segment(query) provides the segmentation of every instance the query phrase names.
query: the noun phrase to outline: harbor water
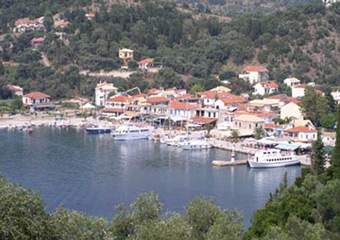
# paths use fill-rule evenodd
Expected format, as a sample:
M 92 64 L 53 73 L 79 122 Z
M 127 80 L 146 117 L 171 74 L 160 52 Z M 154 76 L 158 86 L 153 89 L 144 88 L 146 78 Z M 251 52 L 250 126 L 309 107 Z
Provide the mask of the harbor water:
M 231 210 L 236 209 L 243 212 L 245 226 L 249 226 L 251 217 L 256 209 L 263 207 L 269 196 L 269 192 L 274 192 L 282 180 L 285 172 L 288 172 L 288 180 L 291 184 L 296 177 L 300 175 L 301 166 L 266 169 L 250 169 L 247 165 L 221 168 L 211 166 L 212 160 L 223 160 L 230 159 L 230 152 L 224 150 L 216 149 L 190 151 L 164 145 L 148 140 L 122 141 L 114 141 L 110 134 L 93 135 L 74 129 L 61 129 L 43 127 L 35 128 L 32 136 L 25 131 L 13 130 L 0 130 L 0 171 L 3 176 L 28 189 L 39 191 L 47 206 L 47 211 L 52 211 L 62 204 L 66 209 L 83 211 L 90 215 L 110 217 L 114 215 L 114 206 L 121 203 L 130 204 L 135 200 L 139 193 L 152 191 L 158 194 L 163 206 L 164 211 L 175 211 L 181 213 L 185 211 L 184 207 L 193 199 L 198 196 L 212 196 L 217 204 L 224 208 Z M 236 154 L 236 159 L 245 159 L 246 155 Z

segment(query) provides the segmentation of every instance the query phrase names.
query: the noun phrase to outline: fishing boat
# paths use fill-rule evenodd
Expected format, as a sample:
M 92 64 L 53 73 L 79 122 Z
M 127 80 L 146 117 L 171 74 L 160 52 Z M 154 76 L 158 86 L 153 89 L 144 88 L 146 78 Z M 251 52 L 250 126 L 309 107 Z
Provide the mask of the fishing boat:
M 206 139 L 202 138 L 200 139 L 188 139 L 181 142 L 179 142 L 178 147 L 179 147 L 185 150 L 197 150 L 208 149 L 212 147 L 212 145 L 208 143 Z
M 263 149 L 255 152 L 255 154 L 250 154 L 248 157 L 248 163 L 250 167 L 255 168 L 264 168 L 277 167 L 281 167 L 300 164 L 300 162 L 294 152 L 290 151 L 282 151 L 278 149 Z
M 150 127 L 146 126 L 141 126 L 134 124 L 130 123 L 126 123 L 117 128 L 112 134 L 114 140 L 131 140 L 144 139 L 148 139 L 151 135 L 152 137 L 152 130 Z
M 85 130 L 86 132 L 92 134 L 96 134 L 109 133 L 111 132 L 111 128 L 103 127 L 97 127 L 93 126 L 95 127 L 91 127 L 85 128 Z

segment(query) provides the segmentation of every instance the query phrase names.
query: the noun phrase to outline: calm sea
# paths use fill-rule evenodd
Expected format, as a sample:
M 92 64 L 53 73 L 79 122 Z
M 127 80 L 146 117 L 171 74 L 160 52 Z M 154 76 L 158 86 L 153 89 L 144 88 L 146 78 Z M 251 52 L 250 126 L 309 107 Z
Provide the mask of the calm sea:
M 135 200 L 139 193 L 146 191 L 152 191 L 158 194 L 164 210 L 183 213 L 186 205 L 197 196 L 213 196 L 216 203 L 222 207 L 230 210 L 235 209 L 243 211 L 244 223 L 248 226 L 255 210 L 264 206 L 270 192 L 274 192 L 281 182 L 286 171 L 290 184 L 300 174 L 301 166 L 267 169 L 251 169 L 245 166 L 218 168 L 210 166 L 212 160 L 230 159 L 230 152 L 217 149 L 198 151 L 189 151 L 163 145 L 147 140 L 141 140 L 117 142 L 109 135 L 91 135 L 71 129 L 53 129 L 47 128 L 35 128 L 33 135 L 17 130 L 0 130 L 0 173 L 14 182 L 20 184 L 26 188 L 39 191 L 47 206 L 47 211 L 52 211 L 62 204 L 68 209 L 83 211 L 90 215 L 110 217 L 114 214 L 113 207 L 120 203 L 130 204 Z M 246 157 L 243 155 L 236 155 L 236 159 Z

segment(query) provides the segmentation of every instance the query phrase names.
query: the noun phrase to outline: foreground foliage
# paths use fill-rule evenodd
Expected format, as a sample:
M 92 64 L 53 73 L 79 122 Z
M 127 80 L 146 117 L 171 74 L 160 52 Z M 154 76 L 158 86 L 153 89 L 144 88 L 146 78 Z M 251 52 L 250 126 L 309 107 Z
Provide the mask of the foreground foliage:
M 128 207 L 123 204 L 116 206 L 116 214 L 110 222 L 105 218 L 87 216 L 84 212 L 70 211 L 62 207 L 51 213 L 45 212 L 45 205 L 38 194 L 11 183 L 4 178 L 0 178 L 0 239 L 160 239 L 164 240 L 187 239 L 240 239 L 244 228 L 241 223 L 242 219 L 241 215 L 235 211 L 230 212 L 222 209 L 214 204 L 212 199 L 199 197 L 191 202 L 182 216 L 173 212 L 162 216 L 162 205 L 158 200 L 158 196 L 152 193 L 143 193 L 139 195 L 135 202 Z

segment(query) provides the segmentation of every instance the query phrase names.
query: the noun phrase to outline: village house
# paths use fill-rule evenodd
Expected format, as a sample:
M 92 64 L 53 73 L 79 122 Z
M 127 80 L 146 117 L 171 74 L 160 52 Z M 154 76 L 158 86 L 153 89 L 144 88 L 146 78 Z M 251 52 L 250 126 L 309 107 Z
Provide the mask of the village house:
M 195 114 L 197 118 L 206 118 L 210 119 L 213 118 L 217 120 L 219 117 L 219 110 L 214 108 L 200 108 L 196 110 L 196 114 Z
M 292 88 L 298 85 L 300 85 L 300 80 L 296 78 L 292 77 L 290 78 L 286 78 L 283 82 L 283 83 Z
M 305 95 L 305 91 L 306 87 L 313 87 L 313 88 L 315 87 L 315 83 L 311 82 L 313 83 L 303 84 L 301 84 L 293 87 L 292 90 L 292 97 L 295 98 L 300 98 L 304 96 Z M 319 90 L 314 90 L 319 94 L 324 95 L 324 93 L 323 92 Z
M 301 107 L 294 103 L 295 102 L 291 102 L 281 107 L 280 114 L 280 118 L 283 119 L 293 119 L 302 120 L 303 118 L 303 113 Z
M 95 14 L 93 13 L 89 13 L 85 14 L 85 16 L 88 20 L 92 20 L 95 16 Z
M 15 23 L 15 27 L 13 28 L 13 32 L 16 33 L 21 33 L 29 31 L 43 30 L 44 29 L 43 20 L 44 22 L 44 17 L 40 17 L 40 18 L 32 20 L 31 20 L 27 18 L 22 19 L 18 19 Z
M 224 109 L 222 110 L 228 109 L 235 108 L 245 103 L 246 103 L 246 99 L 243 97 L 231 94 L 227 94 L 222 97 L 215 102 L 214 107 L 217 109 Z
M 305 93 L 305 88 L 308 86 L 305 84 L 299 84 L 301 85 L 297 85 L 292 88 L 292 97 L 295 98 L 299 98 L 303 97 Z
M 9 84 L 7 84 L 8 91 L 9 90 L 14 94 L 12 95 L 21 96 L 23 95 L 23 88 L 21 88 L 21 87 Z
M 325 146 L 335 146 L 336 138 L 336 133 L 334 132 L 322 132 L 321 138 L 324 145 Z
M 22 100 L 24 108 L 25 107 L 31 107 L 31 109 L 36 110 L 52 109 L 55 107 L 53 103 L 52 105 L 52 100 L 51 96 L 48 95 L 40 92 L 32 92 L 22 96 Z
M 146 58 L 148 59 L 144 59 L 138 62 L 139 68 L 139 69 L 146 70 L 147 70 L 153 66 L 153 64 L 154 58 Z
M 196 112 L 196 111 L 198 108 L 198 107 L 188 103 L 182 103 L 177 101 L 173 101 L 175 102 L 172 102 L 168 105 L 169 111 L 170 116 L 174 117 L 178 117 L 178 119 L 181 119 L 182 117 L 182 120 L 190 119 L 195 116 Z
M 218 86 L 214 88 L 209 90 L 210 91 L 216 93 L 230 93 L 231 91 L 232 90 L 224 86 Z
M 105 106 L 106 104 L 106 102 L 110 94 L 112 93 L 115 95 L 117 94 L 118 88 L 114 87 L 114 86 L 112 83 L 102 82 L 99 83 L 98 83 L 95 89 L 95 104 L 98 106 Z
M 154 97 L 149 97 L 147 98 L 147 102 L 151 104 L 152 106 L 159 105 L 163 106 L 167 106 L 170 101 L 170 99 L 166 97 L 158 96 L 152 96 Z
M 338 89 L 337 91 L 331 92 L 331 94 L 334 100 L 339 104 L 340 100 L 340 92 Z
M 265 100 L 270 99 L 274 99 L 278 100 L 281 104 L 280 105 L 282 106 L 291 102 L 294 102 L 296 105 L 299 101 L 299 100 L 295 98 L 287 96 L 288 95 L 282 94 L 278 94 L 276 95 L 275 95 L 264 98 Z
M 284 128 L 283 126 L 272 123 L 265 123 L 264 126 L 264 128 L 268 136 L 275 136 L 279 137 L 283 136 L 284 132 Z
M 68 21 L 60 20 L 62 21 L 55 21 L 54 24 L 54 28 L 56 28 L 60 27 L 62 29 L 66 27 L 71 23 Z
M 145 94 L 138 94 L 133 96 L 130 104 L 128 105 L 127 110 L 131 112 L 137 112 L 141 114 L 149 114 L 151 111 L 151 104 L 147 102 L 147 98 L 146 100 L 147 95 Z
M 246 111 L 251 112 L 269 112 L 274 113 L 272 112 L 279 113 L 280 109 L 280 101 L 276 99 L 256 99 L 254 100 L 253 100 L 248 103 Z
M 269 71 L 263 66 L 245 66 L 242 74 L 239 74 L 239 78 L 241 78 L 246 81 L 247 81 L 252 85 L 258 82 L 264 81 L 268 81 L 269 77 Z
M 202 102 L 204 106 L 208 106 L 213 107 L 216 101 L 220 97 L 218 97 L 217 93 L 210 91 L 206 91 L 204 92 L 197 92 L 196 95 L 202 99 Z
M 37 47 L 44 43 L 44 38 L 40 37 L 41 38 L 33 38 L 31 41 L 32 45 L 35 47 Z
M 253 94 L 256 95 L 262 95 L 260 96 L 272 94 L 276 92 L 278 92 L 278 86 L 276 82 L 272 81 L 266 82 L 267 81 L 262 81 L 257 83 L 253 86 L 254 90 Z
M 103 114 L 118 116 L 125 112 L 130 104 L 131 100 L 132 101 L 131 97 L 127 96 L 123 96 L 122 95 L 118 96 L 115 96 L 108 99 L 107 100 L 105 106 L 105 108 L 101 109 L 100 112 L 105 113 Z
M 316 141 L 317 137 L 317 130 L 304 126 L 297 126 L 299 127 L 294 127 L 287 130 L 285 132 L 286 135 L 293 139 L 293 141 L 298 142 L 312 142 Z
M 254 134 L 256 128 L 260 127 L 264 128 L 264 120 L 258 117 L 257 116 L 244 114 L 245 115 L 241 115 L 235 118 L 234 119 L 233 129 L 235 129 L 239 131 L 241 135 L 253 135 L 253 132 Z
M 126 68 L 128 67 L 128 63 L 131 59 L 132 61 L 134 57 L 134 51 L 130 49 L 124 48 L 119 50 L 119 58 L 123 59 L 124 63 L 124 66 L 121 67 Z

